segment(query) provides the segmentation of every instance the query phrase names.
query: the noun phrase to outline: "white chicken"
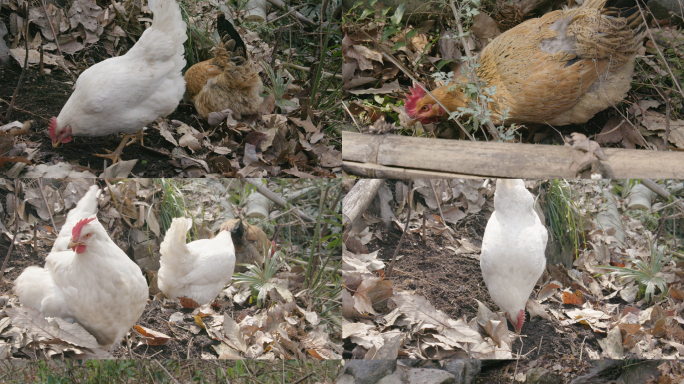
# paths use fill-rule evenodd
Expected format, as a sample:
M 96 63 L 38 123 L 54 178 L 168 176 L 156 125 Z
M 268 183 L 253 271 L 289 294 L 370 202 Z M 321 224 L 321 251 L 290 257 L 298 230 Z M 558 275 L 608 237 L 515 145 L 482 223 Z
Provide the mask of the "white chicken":
M 98 137 L 122 132 L 126 135 L 116 150 L 110 154 L 98 156 L 110 158 L 114 161 L 118 161 L 124 146 L 135 135 L 142 145 L 142 128 L 160 117 L 168 115 L 176 109 L 185 92 L 185 81 L 181 72 L 185 66 L 184 51 L 183 44 L 186 40 L 186 25 L 182 20 L 179 7 L 175 0 L 149 0 L 149 6 L 153 13 L 152 26 L 145 31 L 137 42 L 125 55 L 107 59 L 89 68 L 81 74 L 76 82 L 74 91 L 57 117 L 52 119 L 49 128 L 49 133 L 54 146 L 71 141 L 73 136 Z
M 147 302 L 148 294 L 148 287 L 140 269 L 110 238 L 105 229 L 96 218 L 98 197 L 100 193 L 98 186 L 92 186 L 73 210 L 69 212 L 66 222 L 60 232 L 51 252 L 46 259 L 45 268 L 34 266 L 28 267 L 15 281 L 15 291 L 23 305 L 33 307 L 49 317 L 60 317 L 68 321 L 76 321 L 95 337 L 98 343 L 108 349 L 120 341 L 141 315 Z
M 173 299 L 183 297 L 191 299 L 202 305 L 213 301 L 231 280 L 234 271 L 236 260 L 235 250 L 232 235 L 242 236 L 243 225 L 236 225 L 232 234 L 228 229 L 220 231 L 218 235 L 212 239 L 201 239 L 186 244 L 186 235 L 192 224 L 192 220 L 188 218 L 174 218 L 160 247 L 160 268 L 158 272 L 158 287 L 166 296 Z
M 505 314 L 514 327 L 516 332 L 520 334 L 525 318 L 525 305 L 536 283 L 545 269 L 545 250 L 549 234 L 534 209 L 534 196 L 525 188 L 523 180 L 497 180 L 494 201 L 495 210 L 488 221 L 483 237 L 480 262 L 483 277 L 492 299 Z

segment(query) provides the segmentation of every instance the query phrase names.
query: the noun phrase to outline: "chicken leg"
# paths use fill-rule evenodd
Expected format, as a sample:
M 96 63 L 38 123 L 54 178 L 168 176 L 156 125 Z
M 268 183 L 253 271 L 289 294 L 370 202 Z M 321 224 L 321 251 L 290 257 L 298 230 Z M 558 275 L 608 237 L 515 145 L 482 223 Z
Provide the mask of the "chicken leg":
M 124 138 L 114 152 L 105 149 L 103 149 L 109 153 L 106 154 L 95 154 L 95 156 L 111 159 L 113 164 L 114 164 L 120 161 L 120 156 L 123 152 L 123 148 L 127 146 L 136 142 L 140 142 L 141 146 L 145 147 L 143 140 L 144 136 L 143 129 L 142 129 L 133 135 L 124 134 Z

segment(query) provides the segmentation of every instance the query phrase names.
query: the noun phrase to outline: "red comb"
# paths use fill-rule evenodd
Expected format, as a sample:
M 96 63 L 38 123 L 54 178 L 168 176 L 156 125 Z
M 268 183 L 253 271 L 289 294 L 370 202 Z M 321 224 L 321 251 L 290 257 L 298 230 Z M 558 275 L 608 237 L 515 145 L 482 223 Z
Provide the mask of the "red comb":
M 72 238 L 77 240 L 80 236 L 81 231 L 84 225 L 88 224 L 89 223 L 94 220 L 96 219 L 94 218 L 86 218 L 88 219 L 83 219 L 76 223 L 72 230 Z
M 53 117 L 51 120 L 49 127 L 49 133 L 52 140 L 54 143 L 56 140 L 56 128 L 57 126 L 56 117 Z
M 410 94 L 407 94 L 405 105 L 405 110 L 409 117 L 414 117 L 416 114 L 416 107 L 417 101 L 424 97 L 425 91 L 419 86 L 414 87 L 409 87 Z M 425 86 L 422 83 L 420 84 Z
M 518 330 L 521 330 L 524 322 L 525 320 L 525 315 L 524 310 L 521 309 L 518 315 L 517 322 L 517 326 Z

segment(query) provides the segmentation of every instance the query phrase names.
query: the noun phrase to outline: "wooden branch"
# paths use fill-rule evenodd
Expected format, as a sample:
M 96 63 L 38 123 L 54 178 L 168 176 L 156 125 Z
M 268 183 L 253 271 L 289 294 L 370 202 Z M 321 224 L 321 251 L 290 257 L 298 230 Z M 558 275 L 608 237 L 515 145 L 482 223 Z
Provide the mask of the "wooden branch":
M 377 178 L 372 180 L 359 180 L 343 199 L 343 205 L 342 209 L 343 215 L 343 223 L 351 225 L 367 208 L 377 194 L 378 191 L 385 181 Z
M 544 178 L 577 178 L 570 168 L 572 161 L 572 148 L 568 146 L 539 145 L 512 143 L 480 142 L 409 137 L 396 135 L 370 135 L 351 132 L 342 132 L 343 167 L 347 173 L 370 178 L 488 178 L 492 177 L 537 179 Z M 605 178 L 684 178 L 684 153 L 674 152 L 603 148 L 607 161 L 601 161 Z
M 296 19 L 303 23 L 308 25 L 311 26 L 315 26 L 316 24 L 311 20 L 305 17 L 305 16 L 298 12 L 294 12 Z M 277 7 L 281 9 L 289 12 L 290 8 L 283 1 L 279 0 L 267 0 L 268 2 Z
M 245 181 L 255 186 L 256 190 L 263 195 L 280 206 L 284 208 L 289 208 L 288 205 L 289 203 L 284 199 L 276 194 L 265 187 L 255 182 L 250 182 L 250 179 L 245 179 Z M 317 222 L 315 220 L 305 213 L 296 207 L 294 211 L 302 220 L 311 223 Z M 295 207 L 294 204 L 291 206 Z

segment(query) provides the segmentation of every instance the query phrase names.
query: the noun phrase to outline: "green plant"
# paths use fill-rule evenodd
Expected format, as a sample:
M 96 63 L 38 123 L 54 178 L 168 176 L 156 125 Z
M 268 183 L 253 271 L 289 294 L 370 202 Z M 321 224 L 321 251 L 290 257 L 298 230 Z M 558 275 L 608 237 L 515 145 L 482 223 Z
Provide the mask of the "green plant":
M 636 269 L 613 266 L 597 266 L 597 267 L 611 270 L 622 279 L 634 277 L 643 289 L 646 301 L 650 301 L 651 296 L 655 295 L 655 289 L 658 288 L 661 293 L 661 298 L 667 291 L 667 282 L 661 277 L 657 275 L 664 266 L 671 260 L 672 256 L 665 257 L 665 246 L 658 246 L 657 241 L 651 249 L 650 262 L 636 258 L 628 258 L 634 265 Z
M 547 219 L 550 229 L 550 233 L 554 240 L 560 244 L 562 251 L 567 243 L 566 239 L 570 239 L 575 251 L 575 257 L 579 249 L 579 245 L 580 236 L 584 237 L 584 230 L 578 207 L 570 195 L 570 189 L 565 180 L 554 179 L 549 182 L 545 193 Z
M 211 34 L 208 30 L 208 24 L 203 28 L 194 21 L 194 17 L 191 21 L 191 14 L 188 10 L 188 5 L 192 3 L 192 0 L 185 0 L 178 3 L 181 11 L 181 16 L 187 27 L 186 33 L 187 35 L 187 39 L 184 45 L 185 56 L 187 61 L 186 68 L 189 68 L 193 65 L 201 61 L 205 60 L 209 48 L 215 45 Z
M 266 93 L 274 96 L 275 100 L 276 106 L 281 108 L 286 107 L 296 107 L 296 104 L 289 100 L 284 98 L 288 88 L 292 81 L 290 78 L 286 83 L 282 75 L 280 67 L 275 74 L 273 69 L 270 65 L 263 61 L 261 61 L 262 66 L 266 72 L 271 82 L 270 86 L 264 86 Z
M 251 274 L 238 273 L 233 275 L 233 281 L 240 283 L 245 283 L 249 284 L 253 291 L 257 293 L 257 306 L 261 307 L 269 291 L 272 289 L 280 290 L 280 286 L 276 285 L 270 281 L 285 263 L 283 259 L 279 264 L 276 258 L 282 254 L 280 252 L 276 252 L 273 257 L 269 257 L 269 251 L 265 256 L 265 264 L 263 270 L 260 265 L 246 264 L 240 264 L 246 267 Z

